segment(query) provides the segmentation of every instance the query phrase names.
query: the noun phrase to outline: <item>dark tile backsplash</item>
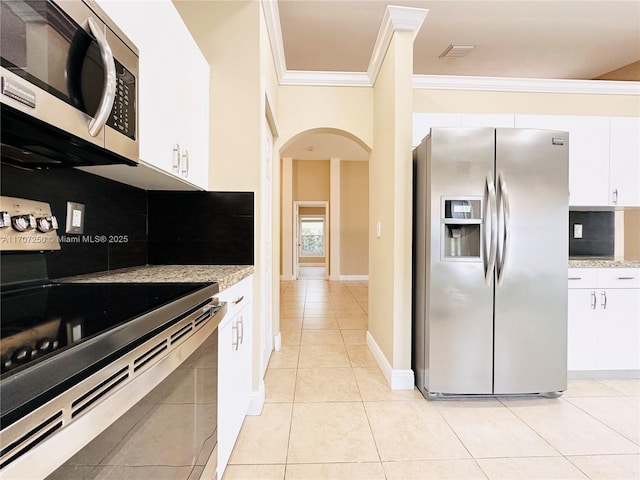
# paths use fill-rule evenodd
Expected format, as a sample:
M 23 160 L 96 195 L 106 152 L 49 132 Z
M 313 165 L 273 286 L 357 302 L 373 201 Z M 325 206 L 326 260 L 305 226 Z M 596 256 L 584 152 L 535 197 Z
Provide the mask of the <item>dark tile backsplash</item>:
M 75 169 L 26 170 L 2 163 L 0 173 L 0 194 L 48 202 L 60 222 L 59 232 L 62 250 L 45 253 L 48 276 L 54 278 L 148 264 L 253 264 L 254 236 L 254 196 L 252 192 L 149 192 Z M 67 200 L 85 204 L 85 228 L 82 236 L 64 233 Z M 28 261 L 31 257 L 27 254 L 19 257 L 21 262 Z M 101 236 L 106 237 L 107 241 L 95 240 Z M 12 254 L 4 254 L 3 261 Z
M 615 215 L 613 211 L 569 211 L 569 257 L 576 257 L 584 256 L 588 257 L 614 257 L 615 233 Z M 574 226 L 581 223 L 583 232 L 581 238 L 574 238 Z
M 71 168 L 63 168 L 44 170 L 27 170 L 3 164 L 1 168 L 0 192 L 4 196 L 12 196 L 48 202 L 59 222 L 58 234 L 61 241 L 61 250 L 45 253 L 49 278 L 54 278 L 147 264 L 147 191 Z M 83 235 L 64 234 L 67 200 L 85 204 L 85 222 Z
M 165 192 L 155 191 L 148 194 L 149 233 L 149 264 L 208 264 L 231 265 L 253 265 L 254 223 L 254 194 L 250 192 Z

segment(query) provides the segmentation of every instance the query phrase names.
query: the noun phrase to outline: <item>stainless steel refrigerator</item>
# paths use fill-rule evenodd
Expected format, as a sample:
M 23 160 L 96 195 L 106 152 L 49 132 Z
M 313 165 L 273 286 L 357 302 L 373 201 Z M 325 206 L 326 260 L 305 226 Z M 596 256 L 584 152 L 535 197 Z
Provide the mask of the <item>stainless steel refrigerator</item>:
M 414 151 L 413 364 L 417 386 L 425 396 L 464 395 L 541 394 L 554 397 L 566 389 L 567 365 L 568 175 L 569 133 L 549 130 L 495 128 L 452 128 L 431 128 L 430 133 Z

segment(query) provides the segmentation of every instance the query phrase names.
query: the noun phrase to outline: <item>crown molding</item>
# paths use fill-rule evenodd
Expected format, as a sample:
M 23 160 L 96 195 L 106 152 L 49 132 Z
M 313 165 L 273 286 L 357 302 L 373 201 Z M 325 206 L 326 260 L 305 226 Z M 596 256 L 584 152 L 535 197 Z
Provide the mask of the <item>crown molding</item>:
M 413 75 L 413 89 L 460 90 L 514 92 L 541 93 L 560 93 L 626 95 L 640 95 L 640 81 L 581 80 L 549 79 L 466 76 L 429 75 Z
M 372 86 L 376 79 L 394 31 L 412 31 L 415 38 L 427 15 L 429 10 L 409 7 L 387 6 L 372 54 L 367 72 L 290 71 L 287 70 L 277 0 L 261 0 L 263 10 L 278 80 L 281 85 L 336 86 Z M 629 95 L 640 95 L 640 81 L 578 80 L 465 76 L 430 75 L 413 75 L 413 89 L 430 89 L 544 93 L 563 93 Z
M 320 71 L 291 71 L 287 70 L 280 80 L 280 85 L 294 85 L 317 86 L 363 86 L 370 87 L 372 84 L 366 72 L 342 72 Z
M 394 31 L 412 31 L 414 40 L 429 11 L 426 9 L 388 5 L 386 8 L 367 71 L 371 86 L 374 84 L 383 62 L 385 56 L 393 35 Z
M 261 3 L 271 47 L 273 58 L 277 76 L 280 84 L 287 71 L 286 66 L 286 61 L 283 44 L 281 26 L 279 18 L 279 12 L 277 0 L 261 0 Z

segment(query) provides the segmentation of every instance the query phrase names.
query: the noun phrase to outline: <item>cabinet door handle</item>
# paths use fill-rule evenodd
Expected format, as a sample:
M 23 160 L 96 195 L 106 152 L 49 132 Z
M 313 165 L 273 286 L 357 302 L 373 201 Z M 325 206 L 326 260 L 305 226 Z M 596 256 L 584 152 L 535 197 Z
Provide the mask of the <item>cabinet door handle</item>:
M 239 343 L 242 344 L 243 344 L 244 336 L 244 323 L 242 315 L 238 321 L 239 327 Z
M 619 190 L 615 189 L 613 191 L 613 204 L 616 205 L 618 201 L 618 191 Z
M 622 277 L 618 276 L 620 277 L 617 277 L 617 279 L 622 280 L 631 280 L 635 279 L 635 276 Z
M 189 166 L 189 154 L 187 149 L 185 149 L 183 155 L 182 153 L 182 158 L 184 161 L 182 165 L 182 170 L 181 172 L 183 177 L 187 177 L 188 176 Z
M 583 278 L 581 277 L 570 277 L 567 279 L 572 280 L 580 280 Z
M 175 144 L 173 148 L 172 163 L 172 167 L 173 173 L 178 174 L 180 170 L 180 163 L 181 157 L 180 148 L 179 144 Z
M 241 296 L 232 301 L 233 304 L 236 305 L 243 301 L 244 297 L 245 296 Z
M 237 321 L 233 324 L 232 329 L 233 333 L 234 331 L 234 337 L 232 340 L 232 344 L 233 350 L 238 350 L 239 346 L 240 339 L 238 326 L 238 322 Z
M 595 310 L 597 305 L 597 299 L 595 291 L 592 291 L 591 294 L 591 308 Z
M 601 298 L 602 302 L 601 305 L 603 309 L 606 309 L 607 305 L 607 300 L 606 291 L 602 291 L 601 294 Z

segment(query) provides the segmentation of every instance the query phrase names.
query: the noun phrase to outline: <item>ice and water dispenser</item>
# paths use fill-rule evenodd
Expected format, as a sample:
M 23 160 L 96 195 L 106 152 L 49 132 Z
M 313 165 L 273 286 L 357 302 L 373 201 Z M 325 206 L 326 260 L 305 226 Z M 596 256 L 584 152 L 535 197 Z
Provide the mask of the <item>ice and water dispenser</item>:
M 441 208 L 441 231 L 442 261 L 481 261 L 482 218 L 483 214 L 482 205 L 483 201 L 482 197 L 443 197 Z

